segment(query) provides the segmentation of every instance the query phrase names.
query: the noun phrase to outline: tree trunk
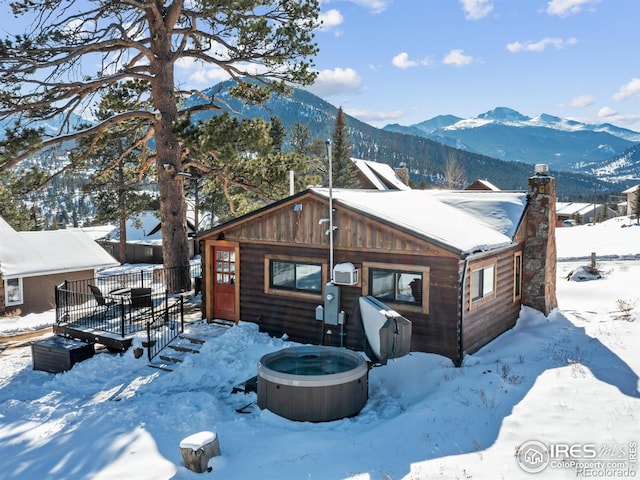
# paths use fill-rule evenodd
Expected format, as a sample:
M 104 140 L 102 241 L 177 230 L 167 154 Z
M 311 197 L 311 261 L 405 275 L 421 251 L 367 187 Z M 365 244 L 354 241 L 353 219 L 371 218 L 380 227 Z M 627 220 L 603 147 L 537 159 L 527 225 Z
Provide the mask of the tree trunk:
M 127 213 L 125 203 L 124 205 L 125 191 L 125 187 L 124 170 L 122 165 L 119 165 L 117 170 L 118 176 L 118 185 L 119 189 L 118 196 L 119 230 L 119 260 L 122 264 L 127 263 L 126 242 L 127 241 L 126 228 Z
M 154 75 L 152 83 L 152 100 L 157 112 L 155 121 L 156 161 L 160 207 L 160 214 L 162 239 L 163 262 L 166 272 L 167 289 L 171 292 L 185 291 L 190 289 L 189 258 L 186 218 L 186 207 L 183 184 L 184 177 L 176 175 L 182 170 L 180 145 L 172 131 L 172 127 L 177 115 L 177 108 L 174 89 L 174 76 L 171 46 L 171 37 L 168 29 L 162 22 L 151 22 L 152 46 L 156 60 L 151 64 Z

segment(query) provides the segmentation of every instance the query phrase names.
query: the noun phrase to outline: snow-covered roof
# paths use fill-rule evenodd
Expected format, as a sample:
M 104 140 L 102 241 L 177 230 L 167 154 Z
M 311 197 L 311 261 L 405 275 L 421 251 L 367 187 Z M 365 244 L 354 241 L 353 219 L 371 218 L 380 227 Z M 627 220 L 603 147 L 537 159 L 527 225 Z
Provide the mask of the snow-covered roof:
M 470 185 L 479 184 L 483 185 L 487 190 L 496 191 L 500 191 L 500 188 L 499 188 L 487 180 L 479 179 L 474 182 Z
M 157 212 L 152 210 L 146 210 L 138 214 L 132 216 L 126 222 L 126 239 L 127 243 L 134 243 L 146 245 L 161 245 L 162 241 L 161 222 Z M 118 227 L 112 227 L 112 230 L 103 238 L 116 241 L 120 238 Z M 193 210 L 187 209 L 187 230 L 193 232 L 193 219 L 194 215 Z
M 27 232 L 17 232 L 0 216 L 0 271 L 5 278 L 25 277 L 109 267 L 120 265 L 117 261 L 85 233 L 77 230 L 62 230 Z
M 526 207 L 526 194 L 517 192 L 427 190 L 377 190 L 333 189 L 333 198 L 336 203 L 369 215 L 464 253 L 493 249 L 511 244 Z M 312 189 L 327 199 L 329 194 L 328 189 Z
M 594 203 L 564 202 L 556 202 L 556 215 L 583 215 L 588 213 L 592 213 L 594 208 Z M 601 205 L 597 205 L 597 207 L 601 207 Z
M 640 184 L 626 190 L 621 193 L 624 194 L 628 194 L 636 191 L 640 189 Z
M 392 189 L 401 190 L 408 190 L 411 188 L 400 180 L 391 166 L 383 163 L 359 159 L 352 159 L 360 171 L 372 184 L 377 190 L 388 190 Z

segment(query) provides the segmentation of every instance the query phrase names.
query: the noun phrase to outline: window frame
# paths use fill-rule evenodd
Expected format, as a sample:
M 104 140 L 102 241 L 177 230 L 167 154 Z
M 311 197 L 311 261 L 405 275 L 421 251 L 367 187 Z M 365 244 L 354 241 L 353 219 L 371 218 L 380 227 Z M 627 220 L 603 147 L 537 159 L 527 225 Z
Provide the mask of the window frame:
M 264 257 L 264 293 L 270 295 L 276 295 L 317 300 L 321 300 L 324 291 L 324 287 L 327 282 L 327 264 L 325 260 L 311 257 L 302 257 L 292 258 L 291 256 L 279 255 L 268 255 Z M 290 263 L 296 265 L 306 265 L 321 266 L 321 271 L 320 290 L 316 291 L 308 290 L 300 290 L 293 288 L 278 287 L 273 285 L 271 274 L 272 271 L 271 266 L 273 261 L 277 262 Z
M 391 271 L 395 273 L 417 273 L 422 275 L 422 304 L 400 301 L 392 301 L 385 299 L 381 301 L 395 310 L 407 312 L 412 312 L 428 314 L 430 300 L 429 296 L 430 284 L 430 266 L 399 264 L 376 262 L 363 262 L 362 266 L 363 274 L 361 279 L 362 283 L 362 296 L 371 295 L 370 276 L 370 270 L 380 270 Z
M 16 278 L 3 279 L 4 285 L 4 302 L 6 307 L 15 306 L 24 304 L 24 297 L 23 282 L 21 277 L 14 277 Z M 18 284 L 17 286 L 19 294 L 19 300 L 11 302 L 9 300 L 9 289 L 8 282 L 13 280 L 17 280 Z
M 497 280 L 498 276 L 497 263 L 497 258 L 492 258 L 478 263 L 471 266 L 469 270 L 469 306 L 470 310 L 490 301 L 496 298 L 497 292 Z M 478 272 L 482 272 L 482 296 L 474 298 L 473 294 L 475 285 L 474 275 Z M 491 291 L 485 293 L 485 276 L 484 271 L 490 268 L 493 270 L 493 279 Z
M 513 302 L 519 301 L 522 297 L 522 283 L 523 265 L 522 261 L 523 257 L 523 252 L 519 251 L 514 253 L 513 266 Z

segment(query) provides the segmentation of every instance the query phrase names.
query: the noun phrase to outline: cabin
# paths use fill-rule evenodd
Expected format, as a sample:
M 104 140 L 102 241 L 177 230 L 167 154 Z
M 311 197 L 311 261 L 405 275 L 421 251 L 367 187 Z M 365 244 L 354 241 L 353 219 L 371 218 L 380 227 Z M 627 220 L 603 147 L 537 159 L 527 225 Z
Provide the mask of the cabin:
M 484 179 L 477 179 L 477 180 L 468 185 L 464 190 L 483 190 L 496 191 L 500 191 L 500 189 L 488 180 Z
M 584 203 L 578 202 L 557 202 L 556 207 L 557 226 L 562 226 L 564 221 L 573 220 L 573 224 L 581 225 L 585 224 L 594 223 L 594 221 L 603 221 L 617 216 L 616 211 L 603 204 Z
M 299 342 L 338 346 L 361 350 L 366 347 L 359 309 L 360 297 L 374 297 L 412 323 L 411 350 L 445 355 L 460 365 L 465 354 L 471 354 L 514 325 L 523 304 L 548 313 L 555 307 L 555 179 L 547 175 L 545 166 L 536 166 L 536 175 L 529 179 L 529 192 L 485 191 L 309 189 L 211 229 L 198 236 L 202 248 L 203 284 L 203 316 L 209 321 L 223 320 L 255 322 L 263 332 Z
M 640 197 L 639 198 L 640 192 L 640 184 L 626 190 L 621 193 L 626 196 L 626 214 L 632 216 L 630 215 L 634 215 L 634 211 L 636 203 Z
M 67 280 L 74 280 L 95 277 L 96 270 L 121 265 L 87 235 L 79 230 L 64 230 L 17 232 L 0 216 L 0 293 L 0 314 L 18 312 L 22 314 L 43 312 L 55 307 L 55 286 Z
M 97 240 L 107 252 L 122 263 L 140 263 L 163 264 L 161 224 L 157 211 L 146 210 L 128 218 L 125 224 L 126 232 L 126 258 L 120 258 L 119 241 L 119 229 L 115 227 L 106 235 Z M 191 259 L 195 254 L 194 245 L 195 227 L 190 217 L 190 211 L 188 211 L 187 226 L 187 231 L 189 239 L 189 255 Z

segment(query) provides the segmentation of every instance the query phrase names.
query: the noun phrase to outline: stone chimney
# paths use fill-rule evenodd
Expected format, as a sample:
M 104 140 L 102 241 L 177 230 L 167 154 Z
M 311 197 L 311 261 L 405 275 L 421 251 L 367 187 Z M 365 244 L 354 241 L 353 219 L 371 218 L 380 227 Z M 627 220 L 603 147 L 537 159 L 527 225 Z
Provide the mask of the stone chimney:
M 528 203 L 526 217 L 526 236 L 523 254 L 522 289 L 522 304 L 529 306 L 548 315 L 552 309 L 557 308 L 556 287 L 556 243 L 555 239 L 556 209 L 556 179 L 548 175 L 548 165 L 539 163 L 535 168 L 535 175 L 528 180 Z
M 402 162 L 399 167 L 394 168 L 394 169 L 396 175 L 405 185 L 409 185 L 409 171 L 404 162 Z

